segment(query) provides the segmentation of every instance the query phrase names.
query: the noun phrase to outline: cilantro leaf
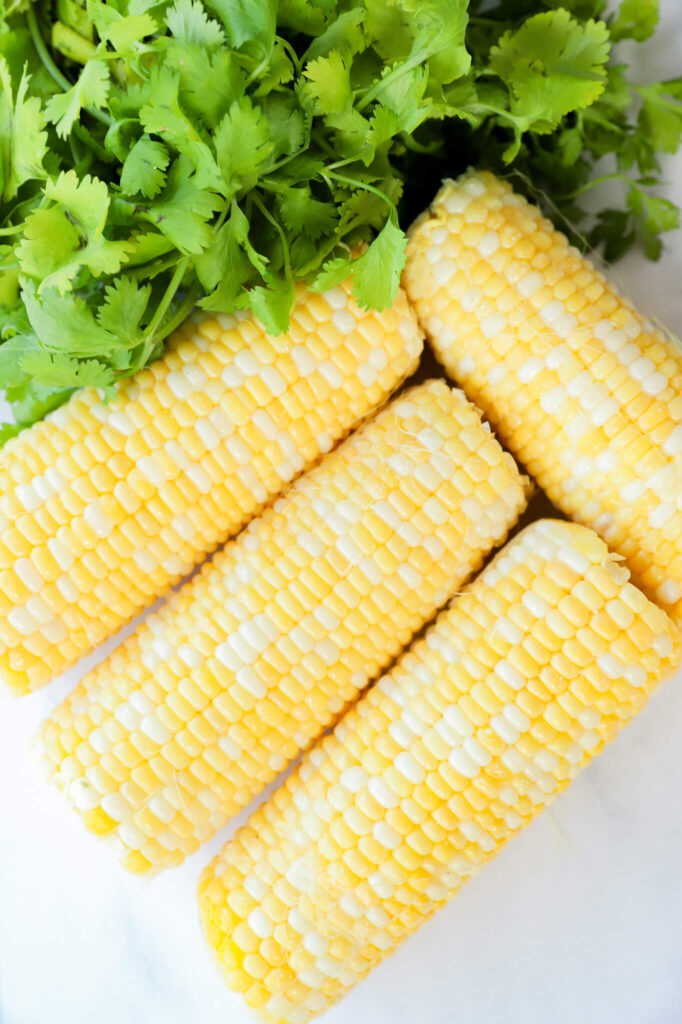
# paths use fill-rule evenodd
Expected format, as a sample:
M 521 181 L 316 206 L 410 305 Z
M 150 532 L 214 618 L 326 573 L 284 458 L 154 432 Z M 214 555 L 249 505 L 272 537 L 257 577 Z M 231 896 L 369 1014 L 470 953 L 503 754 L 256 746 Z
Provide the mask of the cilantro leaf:
M 368 136 L 368 140 L 375 149 L 388 142 L 402 130 L 401 122 L 397 115 L 385 105 L 379 103 L 376 104 L 372 115 L 370 129 Z
M 419 55 L 420 60 L 427 60 L 431 74 L 441 83 L 450 83 L 468 72 L 472 61 L 465 46 L 465 35 L 468 22 L 468 0 L 403 0 L 404 9 L 414 21 L 418 29 L 412 53 L 412 59 Z
M 15 387 L 21 385 L 26 377 L 21 364 L 24 357 L 40 349 L 37 339 L 33 334 L 27 335 L 17 335 L 0 344 L 0 380 L 4 389 Z
M 353 265 L 353 259 L 349 256 L 339 256 L 328 260 L 323 264 L 322 268 L 316 275 L 310 286 L 315 292 L 324 292 L 338 285 L 349 277 L 352 271 Z
M 352 101 L 349 60 L 337 51 L 333 51 L 328 57 L 320 57 L 307 63 L 304 73 L 307 80 L 306 93 L 314 102 L 315 112 L 323 114 L 335 113 L 348 109 Z
M 87 0 L 87 13 L 97 29 L 100 39 L 109 43 L 118 54 L 125 55 L 135 50 L 144 39 L 157 31 L 158 27 L 157 23 L 153 16 L 146 12 L 126 15 L 117 10 L 114 4 L 101 2 L 101 0 Z
M 145 135 L 134 145 L 126 158 L 121 171 L 121 189 L 129 195 L 140 193 L 147 198 L 153 198 L 162 190 L 165 180 L 165 172 L 170 160 L 170 156 L 165 146 Z
M 155 67 L 150 77 L 148 101 L 141 108 L 139 114 L 140 122 L 149 134 L 156 134 L 192 162 L 195 171 L 197 187 L 223 191 L 223 180 L 212 148 L 182 109 L 179 100 L 180 76 L 166 66 Z
M 251 246 L 248 252 L 248 220 L 235 202 L 233 202 L 230 216 L 224 225 L 215 234 L 211 244 L 197 260 L 197 274 L 208 295 L 198 302 L 201 307 L 213 311 L 232 312 L 245 284 L 253 277 L 254 267 L 258 265 L 257 255 Z
M 52 258 L 54 265 L 52 273 L 44 274 L 40 289 L 56 287 L 63 291 L 70 286 L 69 282 L 80 267 L 87 267 L 94 276 L 117 273 L 132 247 L 128 241 L 109 241 L 103 234 L 110 202 L 107 186 L 101 180 L 87 176 L 79 181 L 74 170 L 60 173 L 56 181 L 48 181 L 45 190 L 45 198 L 59 205 L 51 210 L 38 211 L 30 216 L 35 220 L 40 213 L 53 213 L 52 232 L 57 224 L 57 216 L 62 218 L 62 249 L 50 254 L 44 253 L 42 258 Z M 24 272 L 29 272 L 20 258 Z M 40 238 L 34 238 L 37 245 Z
M 333 142 L 335 150 L 343 157 L 354 157 L 369 164 L 374 156 L 371 133 L 372 129 L 371 121 L 367 118 L 354 106 L 339 112 L 326 115 L 325 121 L 329 128 L 333 129 Z
M 517 154 L 521 143 L 521 133 L 530 129 L 541 134 L 553 130 L 565 114 L 588 106 L 595 101 L 604 90 L 607 76 L 606 65 L 610 51 L 608 28 L 604 23 L 589 21 L 583 26 L 562 9 L 529 17 L 517 31 L 508 30 L 490 51 L 490 67 L 508 86 L 511 97 L 511 112 L 516 132 L 516 142 L 508 151 L 505 158 L 509 161 Z
M 99 108 L 104 107 L 110 87 L 110 79 L 107 65 L 102 61 L 91 59 L 84 67 L 78 80 L 73 87 L 64 93 L 56 94 L 49 99 L 45 109 L 47 120 L 55 124 L 58 135 L 65 139 L 70 133 L 84 106 Z
M 365 0 L 365 15 L 363 26 L 365 36 L 384 60 L 392 62 L 408 59 L 414 42 L 414 28 L 408 15 L 403 6 L 399 4 L 388 4 L 383 0 Z
M 245 302 L 260 321 L 268 333 L 276 336 L 287 332 L 289 325 L 289 319 L 295 298 L 295 291 L 292 283 L 285 280 L 267 287 L 259 286 L 249 289 Z
M 596 223 L 588 237 L 589 244 L 595 247 L 604 244 L 604 257 L 609 263 L 622 257 L 635 240 L 636 233 L 629 210 L 606 209 L 599 212 Z
M 131 249 L 131 243 L 124 241 L 110 241 L 103 236 L 110 200 L 105 182 L 86 176 L 79 182 L 74 170 L 60 173 L 56 181 L 48 181 L 45 190 L 45 198 L 56 205 L 37 209 L 26 218 L 23 238 L 17 249 L 17 255 L 22 272 L 31 277 L 41 279 L 40 289 L 55 288 L 62 292 L 69 290 L 73 279 L 81 267 L 87 267 L 94 276 L 117 273 Z
M 149 217 L 158 228 L 183 254 L 200 254 L 211 242 L 211 231 L 208 222 L 220 204 L 220 200 L 214 193 L 199 187 L 188 158 L 180 157 L 174 162 L 168 175 L 166 187 L 159 197 L 147 207 Z
M 642 100 L 642 106 L 639 116 L 639 122 L 643 136 L 648 140 L 653 149 L 673 154 L 679 148 L 682 137 L 682 77 L 666 82 L 640 86 L 636 89 Z
M 673 203 L 665 199 L 649 195 L 636 185 L 630 186 L 627 203 L 640 227 L 642 238 L 647 256 L 651 259 L 656 260 L 661 256 L 662 246 L 660 234 L 674 229 L 679 226 L 679 210 Z
M 33 179 L 45 179 L 47 175 L 43 165 L 47 152 L 47 135 L 44 130 L 45 120 L 40 99 L 36 97 L 27 97 L 30 77 L 24 70 L 14 99 L 8 65 L 0 56 L 0 196 L 5 202 L 15 197 L 22 184 Z
M 342 12 L 323 32 L 314 39 L 304 55 L 304 60 L 308 62 L 335 53 L 346 58 L 362 51 L 365 46 L 364 36 L 361 27 L 364 17 L 364 12 L 361 7 L 355 7 L 350 10 Z
M 116 337 L 128 348 L 133 348 L 143 341 L 141 325 L 151 293 L 150 285 L 141 286 L 131 278 L 121 276 L 116 279 L 115 284 L 106 288 L 104 301 L 97 311 L 96 315 L 99 325 Z
M 361 307 L 381 310 L 391 305 L 396 295 L 402 270 L 404 266 L 407 241 L 405 234 L 390 218 L 374 240 L 360 257 L 353 261 L 352 267 L 353 277 L 353 293 Z
M 10 338 L 13 334 L 21 333 L 29 327 L 24 308 L 19 298 L 19 274 L 17 268 L 0 272 L 0 339 Z
M 309 36 L 318 36 L 323 32 L 328 21 L 336 7 L 337 0 L 279 0 L 277 12 L 278 25 Z
M 16 250 L 16 254 L 22 273 L 41 282 L 48 281 L 48 286 L 57 287 L 61 290 L 67 290 L 78 269 L 78 262 L 70 260 L 72 256 L 78 252 L 80 245 L 80 238 L 77 230 L 61 210 L 54 208 L 34 210 L 26 219 L 22 239 Z
M 9 437 L 14 436 L 24 427 L 42 418 L 49 412 L 64 402 L 74 389 L 54 388 L 44 385 L 37 380 L 24 374 L 24 380 L 18 385 L 7 389 L 6 395 L 8 400 L 12 403 L 12 410 L 17 424 L 6 424 L 0 433 L 0 442 L 4 443 Z
M 317 238 L 328 233 L 333 230 L 338 220 L 337 208 L 333 203 L 321 201 L 314 198 L 309 188 L 290 188 L 283 195 L 280 205 L 282 215 L 285 225 L 295 234 L 303 233 L 312 238 Z
M 218 23 L 208 18 L 202 4 L 197 0 L 175 0 L 173 6 L 169 8 L 166 14 L 166 23 L 172 35 L 180 42 L 210 48 L 220 47 L 224 40 L 224 32 Z
M 215 133 L 215 146 L 220 169 L 228 194 L 234 194 L 241 189 L 248 189 L 254 186 L 259 175 L 266 165 L 273 148 L 273 144 L 269 136 L 269 127 L 268 122 L 259 107 L 255 106 L 248 95 L 232 103 L 228 112 L 221 121 Z
M 7 19 L 18 12 L 23 11 L 28 7 L 29 0 L 3 0 L 0 10 L 0 30 L 7 31 Z
M 74 169 L 60 174 L 56 181 L 49 180 L 44 191 L 46 198 L 60 204 L 69 213 L 71 221 L 83 227 L 89 238 L 96 238 L 101 235 L 105 224 L 110 201 L 107 186 L 103 181 L 86 175 L 83 179 L 79 180 Z
M 261 78 L 258 86 L 253 93 L 254 97 L 265 97 L 281 86 L 292 82 L 295 76 L 295 66 L 290 52 L 288 52 L 282 40 L 276 39 L 270 57 L 267 71 Z
M 223 281 L 230 290 L 232 303 L 236 297 L 244 280 L 249 276 L 251 265 L 242 246 L 242 242 L 234 218 L 230 217 L 215 234 L 210 244 L 196 260 L 197 275 L 208 296 Z M 201 299 L 200 305 L 207 307 L 206 299 Z M 215 308 L 212 304 L 208 308 Z
M 612 40 L 616 42 L 625 39 L 634 39 L 640 42 L 644 41 L 653 35 L 659 20 L 659 0 L 622 0 L 620 7 L 615 18 L 610 24 L 609 28 Z
M 21 360 L 21 369 L 29 378 L 51 388 L 66 388 L 94 386 L 104 388 L 111 387 L 115 381 L 115 375 L 112 369 L 96 359 L 84 360 L 75 360 L 65 353 L 49 353 L 45 351 L 35 350 L 24 355 Z
M 273 48 L 276 26 L 276 0 L 207 0 L 207 6 L 217 14 L 225 28 L 232 47 L 239 49 L 247 43 L 256 43 L 262 54 L 269 54 Z
M 131 237 L 132 250 L 125 267 L 130 268 L 152 262 L 171 253 L 175 247 L 173 243 L 161 233 L 156 230 L 136 230 Z
M 412 133 L 430 114 L 430 101 L 423 102 L 428 80 L 428 71 L 423 68 L 417 67 L 391 81 L 381 92 L 381 104 L 393 113 L 400 131 Z
M 22 296 L 31 326 L 43 347 L 54 352 L 62 352 L 75 356 L 90 357 L 119 346 L 115 335 L 97 324 L 93 312 L 83 299 L 72 294 L 60 295 L 53 289 L 47 289 L 39 296 L 32 282 L 26 281 L 22 290 Z
M 386 216 L 386 202 L 374 192 L 370 192 L 359 188 L 340 204 L 340 223 L 344 233 L 359 225 L 367 224 L 374 229 L 379 230 L 385 222 Z
M 243 95 L 246 85 L 246 76 L 231 52 L 222 46 L 212 54 L 206 46 L 174 44 L 166 52 L 166 61 L 179 75 L 179 103 L 186 113 L 208 128 L 214 129 L 228 109 L 231 103 Z
M 284 155 L 291 156 L 303 149 L 310 138 L 310 127 L 296 98 L 283 93 L 272 93 L 261 103 L 261 108 L 268 121 L 269 129 L 269 136 L 273 146 L 272 158 L 276 159 Z M 291 170 L 291 163 L 287 168 Z
M 131 249 L 130 243 L 123 241 L 108 241 L 99 234 L 94 235 L 90 241 L 85 241 L 63 211 L 56 208 L 35 211 L 27 219 L 22 242 L 17 248 L 17 256 L 22 272 L 31 277 L 41 280 L 40 289 L 55 288 L 62 292 L 69 290 L 76 275 L 81 267 L 87 267 L 94 276 L 117 273 Z

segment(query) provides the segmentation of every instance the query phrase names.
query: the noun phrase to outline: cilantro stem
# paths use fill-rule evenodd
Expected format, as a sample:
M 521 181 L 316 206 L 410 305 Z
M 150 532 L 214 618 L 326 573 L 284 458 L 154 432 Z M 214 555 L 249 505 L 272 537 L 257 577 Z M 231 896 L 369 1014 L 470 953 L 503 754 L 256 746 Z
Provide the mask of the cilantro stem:
M 284 194 L 288 192 L 291 187 L 288 183 L 279 183 L 269 178 L 264 178 L 259 181 L 259 186 L 273 192 Z
M 307 144 L 302 146 L 295 152 L 282 158 L 271 166 L 269 170 L 269 174 L 281 168 L 293 160 L 301 154 L 306 152 L 308 146 Z
M 291 270 L 288 244 L 282 228 L 278 221 L 272 215 L 255 191 L 254 190 L 253 197 L 254 203 L 263 215 L 275 229 L 279 235 L 283 249 L 283 255 L 285 266 L 285 271 L 288 281 L 293 282 Z
M 419 143 L 409 132 L 400 132 L 400 139 L 406 149 L 414 152 L 431 156 L 439 149 L 439 142 L 425 144 Z
M 351 163 L 358 163 L 358 158 L 357 154 L 334 162 L 326 167 L 327 172 L 336 170 L 336 168 L 345 166 Z
M 245 90 L 257 79 L 259 78 L 268 65 L 270 59 L 269 55 L 262 59 L 260 63 L 252 72 L 247 79 L 245 86 Z
M 64 76 L 55 63 L 46 46 L 41 33 L 37 20 L 34 5 L 29 5 L 26 16 L 28 27 L 34 44 L 42 63 L 52 78 L 60 87 L 63 91 L 67 91 L 72 88 L 72 83 Z
M 97 141 L 85 127 L 76 122 L 73 127 L 72 131 L 90 150 L 100 161 L 111 164 L 117 162 L 115 157 L 102 146 Z
M 580 187 L 570 192 L 559 195 L 554 198 L 561 199 L 573 199 L 586 192 L 594 187 L 611 180 L 620 180 L 630 184 L 631 180 L 627 175 L 620 172 L 614 172 L 592 179 Z
M 108 127 L 113 124 L 113 119 L 106 113 L 94 107 L 89 106 L 84 108 L 87 113 L 93 118 Z
M 130 276 L 140 280 L 146 279 L 150 280 L 167 270 L 176 265 L 177 259 L 176 253 L 164 258 L 158 257 L 142 264 L 127 267 L 126 273 Z
M 84 155 L 82 152 L 77 139 L 75 136 L 70 135 L 68 140 L 75 167 L 79 174 L 81 170 L 81 166 L 84 162 Z M 88 154 L 91 163 L 92 160 L 92 154 Z
M 428 55 L 429 50 L 423 49 L 379 80 L 375 82 L 374 86 L 370 89 L 356 106 L 357 110 L 361 111 L 372 102 L 393 82 L 402 75 L 410 71 L 414 68 L 422 64 Z
M 199 284 L 195 282 L 188 291 L 185 297 L 173 315 L 160 330 L 157 330 L 154 340 L 158 341 L 162 340 L 172 333 L 187 317 L 196 303 L 201 294 L 201 288 Z
M 277 39 L 288 53 L 290 57 L 298 75 L 300 75 L 302 66 L 297 53 L 289 41 L 280 36 L 276 36 Z
M 4 228 L 0 228 L 0 236 L 10 235 L 19 233 L 24 230 L 24 225 L 25 224 L 21 223 L 16 225 L 11 225 Z
M 181 283 L 190 261 L 188 257 L 184 257 L 177 262 L 175 270 L 150 322 L 145 331 L 145 353 L 144 364 L 147 360 L 148 354 L 156 339 L 156 333 Z
M 329 186 L 328 178 L 347 184 L 353 187 L 365 190 L 374 194 L 384 201 L 389 207 L 392 213 L 395 213 L 395 205 L 388 195 L 379 189 L 367 183 L 337 173 L 328 169 L 320 173 Z
M 233 199 L 225 202 L 213 229 L 214 235 L 218 232 L 224 223 L 232 209 L 235 200 Z
M 33 5 L 30 5 L 27 11 L 27 23 L 32 39 L 41 61 L 49 74 L 62 91 L 69 91 L 73 85 L 59 69 L 53 59 L 42 36 Z M 85 107 L 88 114 L 105 125 L 110 126 L 113 122 L 109 115 L 92 107 Z

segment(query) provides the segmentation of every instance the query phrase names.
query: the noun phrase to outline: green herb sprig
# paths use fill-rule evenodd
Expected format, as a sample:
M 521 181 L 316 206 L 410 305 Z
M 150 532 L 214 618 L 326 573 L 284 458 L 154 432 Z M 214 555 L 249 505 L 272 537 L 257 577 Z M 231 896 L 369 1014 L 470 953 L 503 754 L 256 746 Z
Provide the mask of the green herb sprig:
M 5 435 L 33 422 L 83 384 L 99 386 L 105 394 L 160 353 L 164 340 L 195 305 L 211 311 L 252 310 L 272 334 L 286 331 L 297 280 L 323 290 L 350 274 L 359 304 L 382 309 L 392 301 L 405 258 L 405 227 L 440 178 L 472 163 L 519 171 L 521 179 L 549 192 L 562 215 L 580 222 L 579 196 L 594 183 L 593 164 L 606 155 L 628 189 L 625 207 L 602 211 L 591 236 L 612 259 L 638 240 L 657 258 L 662 233 L 678 225 L 678 210 L 650 191 L 660 179 L 659 153 L 676 151 L 682 135 L 682 79 L 634 87 L 612 57 L 612 44 L 624 38 L 647 39 L 658 22 L 657 0 L 623 0 L 616 15 L 606 19 L 603 0 L 335 0 L 36 0 L 0 0 L 0 378 L 18 421 Z

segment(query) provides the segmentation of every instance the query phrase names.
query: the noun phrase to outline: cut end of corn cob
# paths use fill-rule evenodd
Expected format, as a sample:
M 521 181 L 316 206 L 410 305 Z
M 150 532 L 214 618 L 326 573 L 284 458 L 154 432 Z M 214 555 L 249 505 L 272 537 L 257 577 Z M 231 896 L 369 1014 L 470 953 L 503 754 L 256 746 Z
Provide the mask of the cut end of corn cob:
M 126 868 L 142 873 L 179 863 L 243 807 L 353 700 L 477 568 L 494 545 L 502 541 L 525 504 L 522 482 L 511 456 L 505 453 L 463 394 L 436 380 L 407 391 L 338 448 L 251 525 L 87 678 L 52 716 L 41 732 L 48 771 L 93 832 L 107 835 Z
M 228 983 L 269 1024 L 302 1024 L 329 1007 L 443 904 L 562 789 L 644 704 L 653 690 L 678 665 L 680 640 L 671 620 L 628 581 L 628 573 L 590 529 L 545 519 L 523 530 L 339 723 L 334 732 L 305 755 L 299 768 L 252 817 L 203 874 L 198 894 L 204 932 Z
M 538 210 L 492 174 L 470 171 L 455 182 L 446 182 L 430 208 L 412 227 L 403 282 L 436 353 L 447 370 L 484 412 L 504 443 L 566 514 L 593 527 L 625 560 L 638 586 L 682 624 L 682 351 L 644 319 Z
M 252 319 L 221 316 L 189 319 L 176 333 L 164 357 L 122 385 L 117 398 L 106 406 L 94 388 L 77 393 L 68 403 L 8 443 L 0 453 L 0 677 L 17 696 L 41 686 L 91 650 L 173 586 L 222 541 L 234 533 L 265 504 L 383 402 L 416 366 L 423 345 L 414 315 L 400 291 L 392 308 L 379 313 L 360 310 L 345 283 L 320 296 L 299 287 L 288 336 L 272 338 Z

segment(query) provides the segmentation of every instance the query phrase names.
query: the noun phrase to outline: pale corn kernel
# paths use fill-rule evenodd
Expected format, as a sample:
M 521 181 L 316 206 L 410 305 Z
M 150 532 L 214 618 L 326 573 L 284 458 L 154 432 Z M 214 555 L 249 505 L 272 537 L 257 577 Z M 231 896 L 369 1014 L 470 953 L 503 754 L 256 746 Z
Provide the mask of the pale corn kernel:
M 343 718 L 336 729 L 306 755 L 296 772 L 261 806 L 203 873 L 199 889 L 200 914 L 206 937 L 229 986 L 249 993 L 266 1024 L 302 1024 L 329 1007 L 423 922 L 553 798 L 625 724 L 680 661 L 680 640 L 674 624 L 662 610 L 646 603 L 648 623 L 638 645 L 630 643 L 627 663 L 604 658 L 599 634 L 592 630 L 594 600 L 582 604 L 580 582 L 588 598 L 603 582 L 602 564 L 609 557 L 606 546 L 588 528 L 558 521 L 542 521 L 525 528 L 439 616 L 432 626 Z M 495 625 L 487 610 L 495 606 L 509 622 L 512 603 L 538 582 L 559 576 L 563 579 L 553 603 L 569 602 L 580 630 L 597 686 L 591 693 L 570 692 L 571 679 L 558 675 L 555 694 L 537 698 L 535 669 L 529 666 L 511 700 L 498 713 L 479 703 L 463 662 L 475 650 L 484 653 Z M 270 895 L 289 878 L 298 878 L 292 931 L 278 930 L 268 912 Z M 605 613 L 615 621 L 628 620 L 627 581 L 608 591 Z M 494 635 L 507 664 L 529 633 L 504 630 Z M 405 748 L 394 761 L 380 765 L 374 754 L 388 734 L 397 734 Z M 447 747 L 431 743 L 424 719 L 449 726 Z M 553 633 L 548 653 L 560 660 L 576 638 Z M 426 747 L 433 762 L 427 780 L 414 770 Z M 263 862 L 271 869 L 256 894 L 252 880 Z M 260 966 L 267 953 L 281 968 L 265 975 Z M 333 797 L 342 788 L 346 796 L 341 807 Z M 248 946 L 258 959 L 241 957 Z
M 489 419 L 503 441 L 559 507 L 572 518 L 594 528 L 613 550 L 624 556 L 635 583 L 682 623 L 682 505 L 678 501 L 682 479 L 682 431 L 677 397 L 682 391 L 682 356 L 679 346 L 645 320 L 533 205 L 513 193 L 510 184 L 486 172 L 469 171 L 455 182 L 446 182 L 427 211 L 412 226 L 403 283 L 440 361 Z M 457 265 L 459 287 L 441 280 L 437 270 L 443 258 Z M 514 246 L 492 248 L 492 235 L 502 239 L 506 231 Z M 474 205 L 464 201 L 473 185 L 481 191 Z M 571 298 L 582 300 L 568 311 Z
M 123 862 L 138 871 L 153 870 L 179 862 L 235 814 L 344 709 L 477 568 L 525 507 L 524 483 L 511 457 L 496 443 L 498 463 L 492 466 L 491 437 L 471 403 L 440 380 L 409 390 L 345 442 L 252 523 L 103 663 L 89 674 L 44 727 L 44 753 L 57 786 L 75 782 L 85 769 L 70 757 L 75 742 L 82 743 L 97 726 L 98 737 L 112 720 L 121 730 L 110 753 L 118 786 L 105 785 L 107 794 L 117 787 L 128 809 L 109 824 Z M 159 797 L 177 809 L 177 817 L 159 816 L 156 829 L 144 818 L 147 837 L 160 843 L 151 862 L 120 833 L 122 823 L 139 828 L 146 807 Z M 484 444 L 499 487 L 468 516 L 461 510 L 472 470 L 478 476 L 480 447 Z M 426 777 L 422 758 L 405 753 L 394 761 L 408 789 Z M 335 800 L 341 808 L 365 782 L 365 775 L 355 770 L 344 775 L 344 787 Z M 389 534 L 375 537 L 371 527 L 378 509 L 386 518 Z M 470 751 L 476 765 L 487 756 L 478 745 Z M 430 500 L 438 506 L 437 520 L 423 511 Z M 215 808 L 206 799 L 206 789 L 220 797 Z M 418 473 L 424 465 L 431 469 L 427 484 Z M 461 470 L 454 478 L 449 471 L 453 460 Z M 384 558 L 394 549 L 400 557 Z
M 234 533 L 297 475 L 383 402 L 415 367 L 421 351 L 421 335 L 402 291 L 391 308 L 380 313 L 358 309 L 345 282 L 333 291 L 344 296 L 344 334 L 325 334 L 321 328 L 340 312 L 327 297 L 299 289 L 286 342 L 269 337 L 253 319 L 191 317 L 176 333 L 162 358 L 121 386 L 118 396 L 106 406 L 95 389 L 80 391 L 64 406 L 7 443 L 0 453 L 0 517 L 16 523 L 17 531 L 3 530 L 0 537 L 1 599 L 21 607 L 0 631 L 0 677 L 16 695 L 38 688 L 69 666 L 163 594 L 218 544 Z M 33 591 L 58 577 L 63 581 L 54 595 L 51 625 L 41 623 L 15 594 L 21 583 Z M 108 585 L 98 587 L 89 562 L 98 551 L 105 555 Z M 373 357 L 373 387 L 369 390 L 362 380 L 366 359 Z M 82 597 L 70 600 L 67 583 L 74 582 Z M 59 526 L 64 508 L 70 514 L 68 530 Z M 298 354 L 299 371 L 291 362 L 289 347 Z M 308 324 L 307 312 L 314 307 L 314 319 Z

